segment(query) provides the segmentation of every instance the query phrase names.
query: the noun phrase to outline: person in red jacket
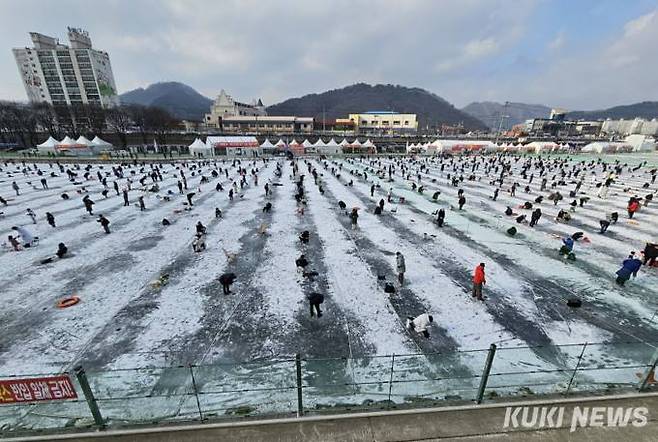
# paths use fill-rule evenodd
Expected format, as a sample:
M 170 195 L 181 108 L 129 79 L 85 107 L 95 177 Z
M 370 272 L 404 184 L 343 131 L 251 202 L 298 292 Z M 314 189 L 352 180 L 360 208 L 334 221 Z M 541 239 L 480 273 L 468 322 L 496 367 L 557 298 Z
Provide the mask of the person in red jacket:
M 633 218 L 634 213 L 639 210 L 640 205 L 639 201 L 635 198 L 631 198 L 631 201 L 629 202 L 627 210 L 628 210 L 628 214 L 629 218 Z
M 481 263 L 474 269 L 473 280 L 473 287 L 472 296 L 479 300 L 483 301 L 482 292 L 482 288 L 483 284 L 486 284 L 485 271 L 485 263 Z

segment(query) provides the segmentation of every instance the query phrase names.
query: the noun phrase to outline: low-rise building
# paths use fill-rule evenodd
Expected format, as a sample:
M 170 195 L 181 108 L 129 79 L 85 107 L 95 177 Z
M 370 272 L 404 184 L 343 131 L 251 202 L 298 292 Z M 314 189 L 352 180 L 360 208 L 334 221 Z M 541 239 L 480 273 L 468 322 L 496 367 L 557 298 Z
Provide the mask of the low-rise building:
M 247 104 L 236 101 L 222 89 L 220 93 L 211 106 L 210 113 L 205 114 L 204 121 L 207 127 L 221 128 L 223 119 L 228 117 L 243 116 L 266 116 L 267 114 L 265 107 L 260 99 L 253 100 L 251 104 Z
M 310 117 L 280 116 L 235 116 L 223 118 L 221 124 L 222 130 L 227 133 L 256 134 L 275 134 L 312 133 L 314 126 L 314 119 Z
M 374 111 L 365 113 L 349 114 L 349 120 L 354 123 L 355 132 L 359 134 L 371 135 L 416 134 L 418 129 L 418 123 L 416 114 L 405 114 L 389 111 Z

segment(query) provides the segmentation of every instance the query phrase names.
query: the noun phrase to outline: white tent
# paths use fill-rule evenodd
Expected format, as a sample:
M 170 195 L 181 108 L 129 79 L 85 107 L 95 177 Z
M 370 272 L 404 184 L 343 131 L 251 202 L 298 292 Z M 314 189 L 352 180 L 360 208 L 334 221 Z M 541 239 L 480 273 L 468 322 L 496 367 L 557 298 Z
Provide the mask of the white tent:
M 593 142 L 588 144 L 582 148 L 581 152 L 600 153 L 606 153 L 627 152 L 632 151 L 633 148 L 630 144 L 617 142 Z
M 358 138 L 353 141 L 353 142 L 349 144 L 349 146 L 360 147 L 363 145 L 359 142 Z
M 260 146 L 261 148 L 266 149 L 272 149 L 276 147 L 276 146 L 269 141 L 269 139 L 266 139 Z
M 79 147 L 79 146 L 75 140 L 71 138 L 67 135 L 62 141 L 58 143 L 58 147 L 63 148 L 72 148 Z
M 312 146 L 317 148 L 326 146 L 326 145 L 322 139 L 323 138 L 318 138 L 318 140 Z
M 108 149 L 114 146 L 112 144 L 105 141 L 96 135 L 93 140 L 91 142 L 95 147 L 103 149 Z
M 554 142 L 550 142 L 534 141 L 523 147 L 525 151 L 538 153 L 547 152 L 552 152 L 558 148 L 558 144 Z
M 58 152 L 65 153 L 69 153 L 75 155 L 89 155 L 94 154 L 90 146 L 81 144 L 76 141 L 68 136 L 66 136 L 62 141 L 58 143 L 56 148 Z
M 626 137 L 624 141 L 628 144 L 632 146 L 633 151 L 640 152 L 648 152 L 656 150 L 656 143 L 655 139 L 649 136 L 638 134 L 634 134 Z
M 346 146 L 350 144 L 347 140 L 346 138 L 342 138 L 344 139 L 338 144 L 342 147 Z
M 214 156 L 214 149 L 210 146 L 203 142 L 200 138 L 196 138 L 192 144 L 188 146 L 191 155 L 198 157 L 210 157 Z
M 362 144 L 362 147 L 364 147 L 368 149 L 368 150 L 372 150 L 375 154 L 377 151 L 377 149 L 375 144 L 369 139 L 367 139 L 365 143 Z
M 81 135 L 76 141 L 76 143 L 89 147 L 93 144 L 90 140 L 85 137 Z
M 208 136 L 205 143 L 209 149 L 224 151 L 228 157 L 242 156 L 247 157 L 258 157 L 264 152 L 255 136 Z
M 282 139 L 279 139 L 275 145 L 275 147 L 279 148 L 283 148 L 287 145 L 286 144 Z
M 325 143 L 320 139 L 318 141 L 315 145 L 318 153 L 326 155 L 334 155 L 342 153 L 342 147 L 332 138 L 329 142 Z
M 315 144 L 311 143 L 308 139 L 306 139 L 302 142 L 302 146 L 304 146 L 306 148 L 313 146 Z
M 50 153 L 56 152 L 59 142 L 51 136 L 46 140 L 46 141 L 36 146 L 37 149 L 39 153 L 45 153 L 52 152 Z

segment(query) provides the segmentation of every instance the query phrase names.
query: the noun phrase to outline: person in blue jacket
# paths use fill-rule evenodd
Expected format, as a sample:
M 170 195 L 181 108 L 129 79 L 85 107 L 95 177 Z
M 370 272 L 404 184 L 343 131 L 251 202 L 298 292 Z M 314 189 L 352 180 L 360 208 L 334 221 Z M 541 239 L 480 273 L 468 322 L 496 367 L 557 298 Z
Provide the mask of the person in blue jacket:
M 562 239 L 563 244 L 560 249 L 559 251 L 560 255 L 564 255 L 569 259 L 575 259 L 575 255 L 573 254 L 574 240 L 572 237 L 569 236 Z
M 635 278 L 637 275 L 637 273 L 642 266 L 642 261 L 636 257 L 634 252 L 631 252 L 628 258 L 623 261 L 622 266 L 623 267 L 616 272 L 617 276 L 616 283 L 621 286 L 624 286 L 625 282 L 630 279 L 631 275 Z

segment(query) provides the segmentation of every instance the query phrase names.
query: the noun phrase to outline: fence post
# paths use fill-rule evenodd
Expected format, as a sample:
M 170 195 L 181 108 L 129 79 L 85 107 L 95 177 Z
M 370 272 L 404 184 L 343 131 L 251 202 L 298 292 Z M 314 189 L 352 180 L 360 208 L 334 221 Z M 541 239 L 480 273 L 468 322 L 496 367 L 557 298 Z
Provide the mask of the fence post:
M 200 404 L 200 402 L 197 389 L 196 382 L 193 370 L 193 366 L 194 365 L 190 364 L 188 366 L 190 371 L 191 379 L 196 401 L 201 423 L 203 420 L 203 416 Z
M 645 390 L 647 386 L 650 382 L 655 382 L 655 369 L 658 362 L 658 350 L 656 350 L 652 356 L 653 361 L 650 368 L 643 374 L 642 381 L 638 389 L 641 392 Z
M 296 373 L 297 395 L 297 417 L 303 416 L 303 406 L 302 383 L 302 373 L 301 360 L 301 356 L 298 352 L 295 356 Z
M 585 351 L 588 344 L 586 341 L 583 346 L 583 348 L 579 357 L 575 368 L 570 379 L 567 390 L 565 394 L 566 395 L 568 395 L 574 379 L 583 357 Z
M 391 366 L 389 382 L 389 388 L 388 401 L 387 408 L 390 408 L 390 403 L 391 401 L 393 376 L 394 370 L 395 354 L 393 353 L 392 355 Z
M 492 343 L 490 346 L 484 368 L 480 384 L 477 395 L 476 402 L 478 405 L 482 402 L 488 379 L 491 369 L 493 361 L 496 351 L 496 345 Z
M 82 366 L 78 366 L 74 368 L 75 374 L 85 397 L 96 425 L 102 430 L 106 427 L 104 420 L 101 414 L 97 403 L 90 386 L 84 370 Z

